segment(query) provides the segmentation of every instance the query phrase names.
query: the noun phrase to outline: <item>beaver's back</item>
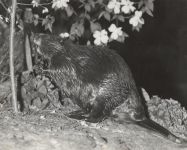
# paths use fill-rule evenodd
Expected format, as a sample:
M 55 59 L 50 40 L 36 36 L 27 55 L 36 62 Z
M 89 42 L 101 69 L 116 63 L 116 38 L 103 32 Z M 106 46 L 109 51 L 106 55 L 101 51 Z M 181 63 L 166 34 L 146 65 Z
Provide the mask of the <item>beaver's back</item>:
M 62 49 L 60 49 L 51 56 L 52 53 L 50 51 L 50 65 L 48 71 L 50 77 L 57 85 L 61 90 L 63 97 L 69 97 L 88 113 L 91 115 L 89 116 L 96 118 L 102 116 L 109 115 L 113 109 L 121 104 L 130 97 L 132 98 L 129 108 L 131 108 L 133 113 L 138 114 L 143 113 L 143 108 L 141 104 L 140 97 L 137 91 L 135 83 L 130 70 L 128 66 L 124 60 L 115 52 L 111 50 L 106 47 L 90 46 L 85 46 L 75 45 L 69 41 L 60 42 L 62 46 L 57 46 Z M 45 45 L 40 45 L 41 51 L 43 54 L 48 56 L 49 47 L 45 49 Z M 53 42 L 53 38 L 48 41 L 40 42 L 43 43 L 48 43 L 48 45 L 55 45 L 48 42 Z M 54 44 L 58 41 L 54 38 Z M 48 38 L 44 38 L 40 40 L 45 40 Z

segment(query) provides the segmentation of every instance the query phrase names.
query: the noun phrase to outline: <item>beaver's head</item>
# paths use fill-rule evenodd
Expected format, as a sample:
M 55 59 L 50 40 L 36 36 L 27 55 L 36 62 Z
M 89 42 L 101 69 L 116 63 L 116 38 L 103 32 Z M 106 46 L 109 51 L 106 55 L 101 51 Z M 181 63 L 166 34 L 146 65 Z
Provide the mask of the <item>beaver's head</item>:
M 61 51 L 61 53 L 64 49 L 64 48 L 61 41 L 63 40 L 59 37 L 55 35 L 43 34 L 34 34 L 33 39 L 32 37 L 34 45 L 35 46 L 38 53 L 42 55 L 44 55 L 44 57 L 50 57 L 57 53 Z

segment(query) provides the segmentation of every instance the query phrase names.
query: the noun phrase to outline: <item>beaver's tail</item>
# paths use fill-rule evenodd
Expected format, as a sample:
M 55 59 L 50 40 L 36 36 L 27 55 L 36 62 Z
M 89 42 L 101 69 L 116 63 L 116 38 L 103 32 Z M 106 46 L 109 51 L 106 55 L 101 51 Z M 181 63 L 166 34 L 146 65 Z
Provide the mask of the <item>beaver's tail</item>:
M 145 128 L 155 132 L 156 133 L 158 133 L 170 140 L 178 144 L 187 143 L 187 141 L 186 141 L 183 139 L 178 137 L 173 134 L 168 130 L 157 123 L 149 119 L 144 119 L 146 120 L 138 121 L 135 123 Z

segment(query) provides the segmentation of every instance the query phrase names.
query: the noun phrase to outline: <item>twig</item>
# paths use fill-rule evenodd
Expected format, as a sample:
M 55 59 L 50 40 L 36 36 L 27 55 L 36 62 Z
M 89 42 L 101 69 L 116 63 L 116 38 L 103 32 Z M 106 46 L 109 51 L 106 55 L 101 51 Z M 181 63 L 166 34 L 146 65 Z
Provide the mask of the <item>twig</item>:
M 21 3 L 17 3 L 17 5 L 30 6 L 34 5 L 32 4 Z M 52 3 L 51 1 L 50 3 L 46 3 L 38 4 L 40 6 L 47 5 L 51 5 Z
M 8 53 L 6 53 L 3 57 L 2 59 L 1 57 L 0 66 L 6 57 Z
M 14 109 L 15 114 L 16 113 L 18 112 L 17 101 L 17 97 L 16 90 L 15 81 L 14 66 L 14 39 L 15 23 L 15 18 L 16 10 L 17 0 L 12 0 L 12 5 L 11 20 L 10 36 L 10 69 L 11 83 L 12 97 L 12 101 Z
M 9 77 L 11 75 L 1 72 L 0 73 L 0 74 L 4 76 L 8 76 Z

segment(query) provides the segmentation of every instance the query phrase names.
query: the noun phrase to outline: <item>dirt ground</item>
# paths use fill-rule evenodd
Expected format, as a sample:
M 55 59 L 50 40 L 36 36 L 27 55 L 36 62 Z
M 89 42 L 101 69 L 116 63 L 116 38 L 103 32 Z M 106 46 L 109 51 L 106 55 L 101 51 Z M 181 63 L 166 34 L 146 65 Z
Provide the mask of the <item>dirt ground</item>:
M 22 113 L 14 114 L 11 109 L 0 108 L 0 150 L 92 150 L 90 149 L 99 150 L 174 150 L 187 149 L 187 147 L 172 142 L 167 140 L 166 139 L 138 126 L 130 124 L 120 124 L 112 121 L 108 119 L 100 123 L 89 123 L 84 121 L 72 119 L 65 116 L 63 110 L 45 109 L 47 110 L 34 111 L 26 114 Z

